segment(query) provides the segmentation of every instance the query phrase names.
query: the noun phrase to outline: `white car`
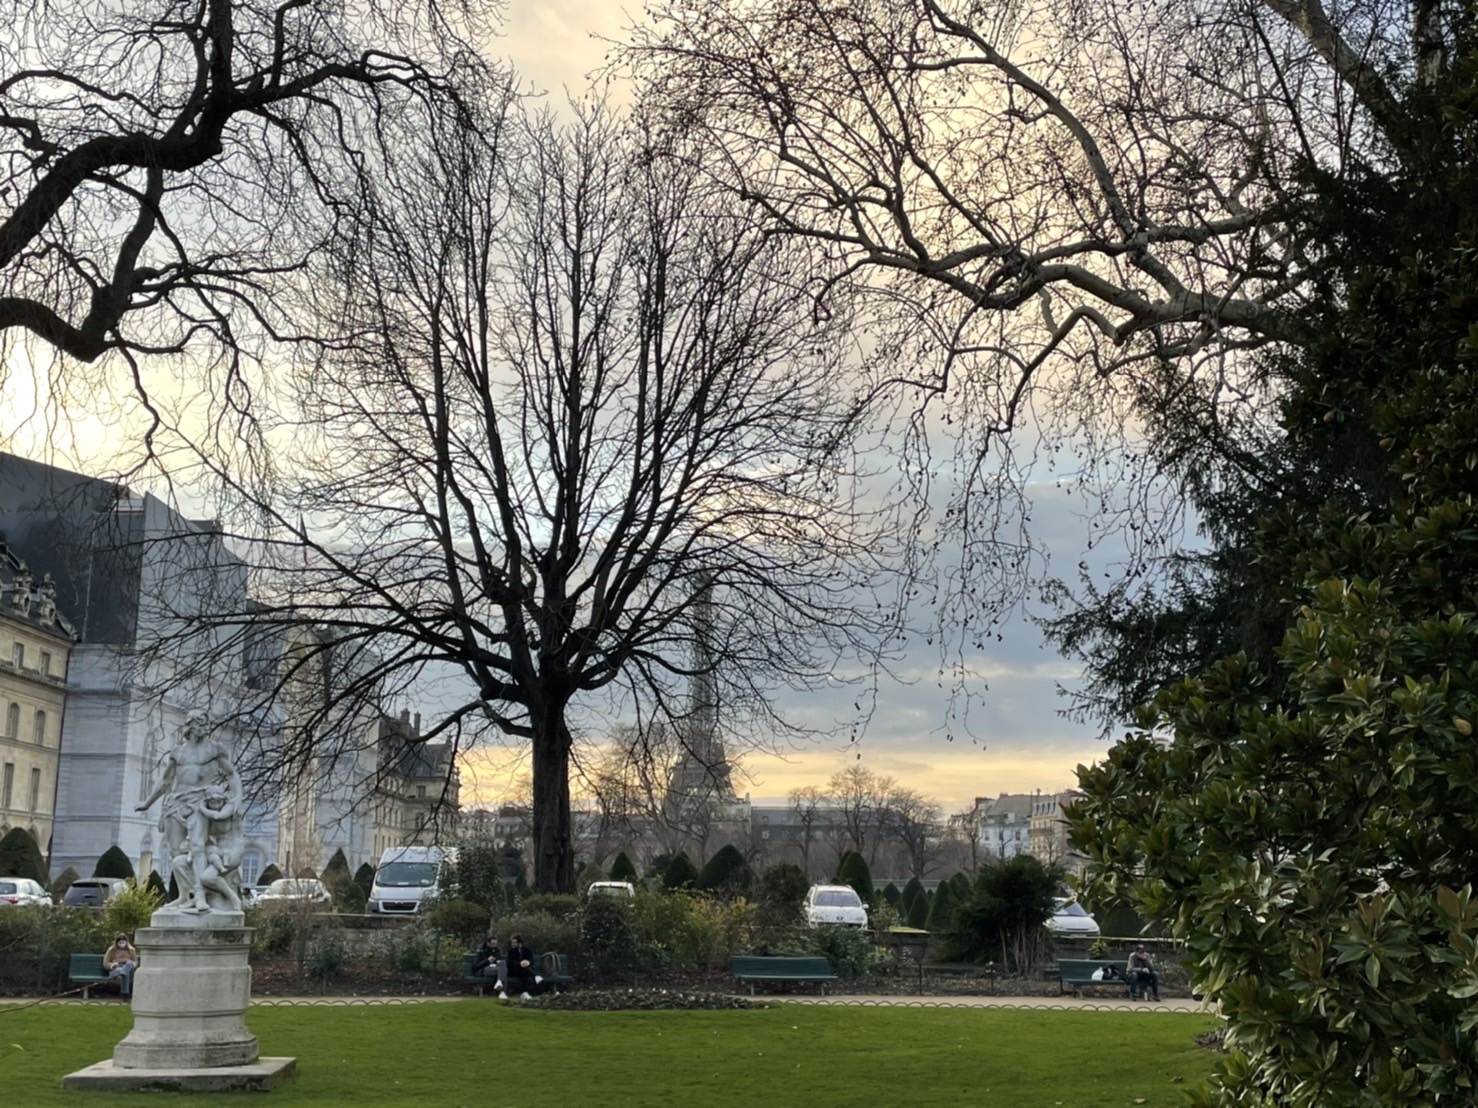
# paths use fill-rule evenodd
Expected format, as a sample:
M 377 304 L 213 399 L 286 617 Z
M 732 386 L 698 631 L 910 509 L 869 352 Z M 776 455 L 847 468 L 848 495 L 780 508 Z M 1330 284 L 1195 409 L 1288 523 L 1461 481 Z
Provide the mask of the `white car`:
M 327 910 L 331 909 L 333 904 L 332 895 L 321 880 L 309 878 L 285 878 L 273 882 L 259 894 L 257 902 L 262 906 L 279 905 L 289 905 Z
M 1100 936 L 1100 928 L 1096 920 L 1077 902 L 1068 898 L 1057 898 L 1054 913 L 1046 922 L 1047 929 L 1057 935 L 1068 937 L 1082 936 L 1095 937 Z
M 863 927 L 868 925 L 867 910 L 857 892 L 848 885 L 812 885 L 803 903 L 804 920 L 809 925 L 836 924 Z
M 624 881 L 596 881 L 591 883 L 587 890 L 587 895 L 591 897 L 600 896 L 612 896 L 620 898 L 634 898 L 636 894 L 633 883 Z
M 0 906 L 12 905 L 21 906 L 38 906 L 53 907 L 53 901 L 49 893 L 35 880 L 15 877 L 0 878 Z

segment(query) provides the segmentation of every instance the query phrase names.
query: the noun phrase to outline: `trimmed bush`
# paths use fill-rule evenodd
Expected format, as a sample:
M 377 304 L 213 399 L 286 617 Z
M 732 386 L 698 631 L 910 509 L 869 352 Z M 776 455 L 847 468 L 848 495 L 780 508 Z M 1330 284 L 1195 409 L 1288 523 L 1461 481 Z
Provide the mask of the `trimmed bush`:
M 920 929 L 926 929 L 930 906 L 930 901 L 926 892 L 921 888 L 918 895 L 914 899 L 906 918 L 908 926 Z
M 543 894 L 535 893 L 520 898 L 517 904 L 517 911 L 521 913 L 546 914 L 564 919 L 572 919 L 578 915 L 580 908 L 580 898 L 571 894 Z
M 871 938 L 865 928 L 836 926 L 822 926 L 810 930 L 815 953 L 826 956 L 834 973 L 841 977 L 851 978 L 861 976 L 867 972 L 871 951 Z
M 283 878 L 283 874 L 279 867 L 274 863 L 267 866 L 260 874 L 258 878 L 258 884 L 265 886 Z M 171 898 L 176 894 L 172 884 L 171 889 Z
M 355 872 L 353 878 L 355 884 L 361 888 L 366 903 L 372 887 L 376 868 L 371 864 L 365 861 Z
M 875 893 L 868 865 L 858 851 L 850 850 L 843 855 L 839 863 L 835 881 L 839 884 L 849 885 L 856 891 L 866 905 L 872 905 L 875 900 Z
M 337 848 L 319 878 L 329 890 L 333 898 L 335 908 L 340 911 L 350 911 L 348 903 L 354 896 L 350 890 L 356 888 L 343 849 Z M 358 910 L 363 911 L 363 902 Z
M 429 925 L 433 928 L 455 938 L 468 947 L 476 947 L 492 926 L 488 911 L 481 905 L 471 901 L 452 899 L 438 901 L 431 909 L 427 917 Z
M 135 879 L 136 875 L 132 864 L 128 857 L 116 844 L 108 848 L 100 857 L 94 867 L 93 877 Z
M 498 935 L 500 944 L 506 944 L 513 934 L 519 934 L 537 955 L 551 952 L 566 953 L 574 962 L 581 958 L 580 925 L 577 916 L 556 916 L 541 912 L 528 912 L 521 907 L 500 921 Z
M 662 884 L 664 889 L 669 891 L 693 887 L 699 876 L 699 872 L 685 853 L 680 852 L 672 858 L 662 876 Z
M 76 880 L 80 879 L 80 875 L 75 868 L 68 866 L 61 872 L 51 884 L 50 888 L 54 898 L 60 901 L 70 887 Z
M 748 863 L 735 846 L 726 844 L 710 858 L 701 871 L 695 886 L 701 891 L 711 892 L 726 899 L 747 895 L 753 884 L 753 873 Z
M 892 907 L 897 908 L 902 895 L 901 891 L 890 881 L 885 887 L 882 892 L 882 898 L 885 903 Z
M 801 909 L 809 883 L 804 871 L 794 864 L 782 863 L 768 867 L 761 877 L 757 894 L 758 926 L 767 937 L 774 937 L 784 930 L 799 923 L 801 919 Z
M 25 828 L 13 827 L 0 840 L 0 875 L 26 878 L 40 882 L 43 886 L 48 885 L 49 876 L 44 858 L 34 837 Z M 73 880 L 77 879 L 74 872 Z
M 955 904 L 951 882 L 943 881 L 939 886 L 932 900 L 926 919 L 925 927 L 929 932 L 942 933 L 948 929 L 953 920 Z
M 618 854 L 612 865 L 609 876 L 611 880 L 629 881 L 634 883 L 638 881 L 639 877 L 638 871 L 624 850 Z
M 911 877 L 902 890 L 898 907 L 901 916 L 907 919 L 917 897 L 925 894 L 922 884 L 916 877 Z
M 158 872 L 151 870 L 144 887 L 156 896 L 160 904 L 164 903 L 168 892 L 167 887 Z
M 580 936 L 585 974 L 594 978 L 603 977 L 606 972 L 631 973 L 638 968 L 635 934 L 632 926 L 630 906 L 625 898 L 610 896 L 595 896 L 585 903 L 580 914 Z

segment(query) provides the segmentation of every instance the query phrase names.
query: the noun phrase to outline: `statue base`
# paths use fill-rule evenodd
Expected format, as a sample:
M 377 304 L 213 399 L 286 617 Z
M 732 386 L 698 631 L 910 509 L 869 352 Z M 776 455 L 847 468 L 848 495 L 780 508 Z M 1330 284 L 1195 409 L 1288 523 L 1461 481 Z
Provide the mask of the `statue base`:
M 249 1065 L 188 1069 L 174 1068 L 159 1070 L 120 1067 L 114 1060 L 103 1061 L 68 1075 L 62 1079 L 62 1088 L 120 1092 L 178 1092 L 201 1093 L 232 1091 L 268 1092 L 295 1076 L 296 1057 L 261 1057 Z
M 240 1075 L 217 1074 L 218 1079 L 247 1082 L 215 1087 L 256 1088 L 259 1041 L 246 1028 L 244 1018 L 250 997 L 251 970 L 248 962 L 253 929 L 245 927 L 242 912 L 171 907 L 155 913 L 148 928 L 140 929 L 134 941 L 142 956 L 133 984 L 133 1030 L 116 1046 L 111 1063 L 102 1063 L 64 1078 L 64 1087 L 99 1087 L 89 1083 L 108 1073 L 115 1082 L 132 1070 L 145 1085 L 112 1085 L 108 1087 L 186 1088 L 167 1084 L 176 1078 L 194 1082 L 189 1088 L 203 1088 L 199 1072 L 242 1070 Z M 294 1059 L 275 1059 L 278 1075 L 274 1082 L 291 1073 Z

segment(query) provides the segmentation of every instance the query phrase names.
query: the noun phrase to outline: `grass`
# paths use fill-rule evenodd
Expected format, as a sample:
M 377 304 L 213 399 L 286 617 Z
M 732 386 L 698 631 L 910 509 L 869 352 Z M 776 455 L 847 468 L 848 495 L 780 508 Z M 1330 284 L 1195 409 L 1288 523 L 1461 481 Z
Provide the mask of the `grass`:
M 1214 1022 L 1202 1015 L 949 1008 L 852 1008 L 785 1005 L 762 1011 L 690 1012 L 537 1012 L 485 1000 L 390 1007 L 254 1008 L 247 1018 L 266 1055 L 297 1055 L 298 1077 L 262 1104 L 426 1105 L 617 1106 L 765 1105 L 870 1106 L 908 1090 L 931 1099 L 981 1098 L 1012 1108 L 1181 1104 L 1183 1091 L 1209 1074 L 1215 1058 L 1192 1040 Z M 111 1056 L 112 1048 L 131 1026 L 130 1012 L 119 1004 L 45 1006 L 0 1014 L 0 1074 L 8 1102 L 30 1106 L 187 1103 L 177 1096 L 63 1093 L 58 1084 L 66 1073 Z

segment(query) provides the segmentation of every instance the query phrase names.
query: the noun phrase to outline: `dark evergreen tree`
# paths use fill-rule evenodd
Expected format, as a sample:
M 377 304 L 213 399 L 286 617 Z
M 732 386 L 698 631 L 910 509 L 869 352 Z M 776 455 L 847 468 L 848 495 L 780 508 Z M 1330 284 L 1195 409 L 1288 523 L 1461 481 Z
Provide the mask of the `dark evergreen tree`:
M 126 854 L 115 844 L 109 847 L 100 857 L 94 867 L 93 877 L 132 879 L 136 877 L 133 865 Z
M 921 888 L 918 894 L 913 900 L 905 920 L 908 926 L 921 929 L 926 928 L 930 904 L 928 894 Z
M 835 879 L 836 883 L 849 885 L 856 891 L 866 905 L 873 905 L 875 896 L 869 867 L 860 853 L 854 850 L 849 850 L 840 858 Z
M 1018 855 L 1003 862 L 984 867 L 978 875 L 970 898 L 955 907 L 953 926 L 945 934 L 942 952 L 951 959 L 1001 962 L 1016 973 L 1030 968 L 1046 920 L 1051 916 L 1063 875 L 1059 867 L 1047 866 L 1031 855 Z
M 907 921 L 912 911 L 916 898 L 925 895 L 922 883 L 915 877 L 911 877 L 902 890 L 899 903 L 900 916 Z
M 330 891 L 336 908 L 341 911 L 352 912 L 362 912 L 366 902 L 361 891 L 355 883 L 342 848 L 337 848 L 319 878 Z
M 161 902 L 167 899 L 168 889 L 160 874 L 152 869 L 145 883 L 145 888 L 157 895 Z
M 638 871 L 624 850 L 616 856 L 610 871 L 610 879 L 614 880 L 636 882 L 639 878 Z
M 81 877 L 74 867 L 68 866 L 52 881 L 50 888 L 54 898 L 60 903 L 70 885 Z
M 941 881 L 931 901 L 925 924 L 926 929 L 933 933 L 944 933 L 952 925 L 955 906 L 953 895 L 953 887 L 949 881 Z
M 792 863 L 780 863 L 767 868 L 761 876 L 756 897 L 761 929 L 768 931 L 779 931 L 800 921 L 802 905 L 810 882 L 802 869 Z
M 13 827 L 0 840 L 0 875 L 26 878 L 37 881 L 45 887 L 48 883 L 48 875 L 45 860 L 36 841 L 25 828 Z
M 282 870 L 273 862 L 267 866 L 259 875 L 257 884 L 265 886 L 283 878 Z M 172 890 L 172 899 L 174 894 Z
M 705 864 L 698 877 L 696 886 L 699 890 L 714 893 L 726 899 L 749 895 L 754 879 L 753 871 L 744 857 L 733 844 L 725 844 Z
M 672 858 L 662 876 L 663 888 L 669 891 L 693 886 L 699 877 L 699 872 L 684 852 L 680 852 Z
M 883 890 L 881 895 L 884 902 L 889 905 L 896 908 L 899 904 L 902 895 L 900 890 L 890 881 Z
M 355 871 L 353 879 L 363 892 L 366 902 L 373 886 L 373 882 L 376 869 L 371 863 L 365 862 Z

